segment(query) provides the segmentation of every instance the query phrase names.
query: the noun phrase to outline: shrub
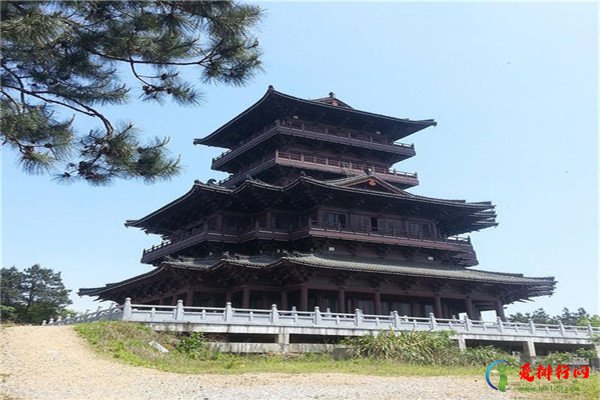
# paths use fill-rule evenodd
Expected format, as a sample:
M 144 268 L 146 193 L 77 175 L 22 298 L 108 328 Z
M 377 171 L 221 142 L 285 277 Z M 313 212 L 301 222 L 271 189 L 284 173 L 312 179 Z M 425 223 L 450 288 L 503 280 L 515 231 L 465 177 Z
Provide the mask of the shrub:
M 368 335 L 347 339 L 343 342 L 348 346 L 349 354 L 355 358 L 363 358 L 392 360 L 404 363 L 423 365 L 459 365 L 472 366 L 487 365 L 494 360 L 505 359 L 516 366 L 516 360 L 504 352 L 491 346 L 474 348 L 461 352 L 455 341 L 451 339 L 452 332 L 396 332 L 390 330 L 381 332 L 377 335 Z
M 458 362 L 459 361 L 461 365 L 478 366 L 484 366 L 489 365 L 492 360 L 505 360 L 512 366 L 518 366 L 518 362 L 516 358 L 497 348 L 492 346 L 480 346 L 482 347 L 468 348 L 463 352 L 460 353 Z
M 196 359 L 204 359 L 209 358 L 212 354 L 211 350 L 210 350 L 202 332 L 194 332 L 187 336 L 182 337 L 176 347 L 177 351 L 191 358 Z
M 554 352 L 542 358 L 542 364 L 548 364 L 552 365 L 567 364 L 571 361 L 573 357 L 573 353 L 563 352 Z

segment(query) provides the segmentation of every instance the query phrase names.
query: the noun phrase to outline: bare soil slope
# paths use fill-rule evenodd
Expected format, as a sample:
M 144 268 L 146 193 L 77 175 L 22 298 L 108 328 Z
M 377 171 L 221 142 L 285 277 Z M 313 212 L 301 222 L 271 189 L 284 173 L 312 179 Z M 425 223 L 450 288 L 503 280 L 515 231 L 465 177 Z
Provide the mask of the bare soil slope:
M 485 385 L 484 378 L 444 377 L 381 377 L 340 374 L 246 374 L 234 376 L 220 375 L 192 375 L 168 373 L 146 368 L 134 367 L 99 357 L 69 326 L 53 327 L 31 326 L 8 327 L 1 330 L 2 340 L 0 398 L 11 399 L 95 400 L 100 399 L 120 400 L 135 399 L 199 399 L 322 399 L 444 399 L 487 400 L 516 398 L 514 393 L 510 395 L 495 392 Z

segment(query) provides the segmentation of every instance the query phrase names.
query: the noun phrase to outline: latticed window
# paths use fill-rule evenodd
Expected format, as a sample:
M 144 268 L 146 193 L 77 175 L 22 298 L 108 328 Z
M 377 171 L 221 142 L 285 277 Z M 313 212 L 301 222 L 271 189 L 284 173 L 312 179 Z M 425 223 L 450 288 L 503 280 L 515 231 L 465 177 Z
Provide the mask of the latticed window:
M 409 234 L 414 237 L 431 237 L 432 233 L 431 227 L 429 223 L 424 223 L 410 222 L 409 225 Z
M 346 223 L 347 219 L 345 214 L 336 213 L 330 212 L 324 212 L 323 215 L 323 224 L 327 227 L 336 227 L 334 228 L 341 227 L 346 227 Z

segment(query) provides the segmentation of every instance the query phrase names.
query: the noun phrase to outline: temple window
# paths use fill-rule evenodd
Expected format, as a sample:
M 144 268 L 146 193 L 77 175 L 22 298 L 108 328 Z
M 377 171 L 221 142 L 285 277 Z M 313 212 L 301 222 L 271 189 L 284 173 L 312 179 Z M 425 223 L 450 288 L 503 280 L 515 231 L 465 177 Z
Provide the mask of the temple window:
M 324 212 L 323 215 L 323 223 L 325 227 L 336 227 L 334 228 L 340 227 L 345 228 L 346 226 L 347 219 L 345 214 L 336 213 L 330 212 Z
M 257 219 L 258 219 L 258 223 L 259 227 L 264 228 L 268 226 L 268 221 L 267 214 L 260 214 Z
M 431 225 L 428 223 L 409 222 L 408 227 L 410 236 L 415 237 L 430 237 L 432 236 L 432 232 Z
M 212 217 L 207 220 L 207 227 L 209 231 L 215 231 L 217 228 L 217 219 L 216 217 Z

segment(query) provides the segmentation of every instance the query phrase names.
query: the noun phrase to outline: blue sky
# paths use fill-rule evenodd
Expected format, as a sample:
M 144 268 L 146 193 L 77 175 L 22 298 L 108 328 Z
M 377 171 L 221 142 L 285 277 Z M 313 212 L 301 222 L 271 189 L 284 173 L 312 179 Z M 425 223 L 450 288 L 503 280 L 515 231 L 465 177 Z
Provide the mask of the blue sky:
M 395 166 L 400 170 L 419 173 L 421 184 L 410 192 L 435 197 L 478 201 L 491 200 L 497 207 L 499 226 L 471 234 L 482 269 L 556 277 L 558 285 L 555 295 L 509 306 L 508 313 L 543 307 L 553 315 L 566 306 L 598 312 L 598 74 L 598 12 L 596 4 L 575 4 L 363 3 L 263 3 L 266 13 L 258 35 L 264 52 L 264 71 L 244 87 L 205 86 L 206 103 L 199 107 L 162 106 L 133 101 L 130 105 L 103 109 L 113 120 L 132 120 L 148 135 L 171 136 L 171 150 L 182 157 L 185 172 L 170 181 L 149 185 L 136 182 L 118 182 L 106 188 L 89 187 L 84 184 L 58 185 L 45 176 L 27 176 L 16 168 L 13 153 L 2 151 L 3 266 L 26 267 L 36 263 L 59 270 L 69 289 L 99 286 L 148 271 L 150 267 L 139 263 L 142 249 L 158 243 L 160 239 L 123 226 L 124 220 L 139 218 L 186 192 L 196 179 L 222 178 L 225 174 L 210 170 L 210 160 L 223 150 L 193 146 L 192 139 L 205 136 L 260 98 L 271 83 L 279 91 L 305 98 L 325 97 L 329 91 L 355 108 L 393 116 L 420 119 L 434 118 L 440 124 L 403 140 L 416 144 L 417 156 Z M 94 309 L 98 304 L 72 294 L 75 310 Z M 77 116 L 77 125 L 83 133 L 96 123 Z M 199 82 L 192 70 L 186 75 Z

